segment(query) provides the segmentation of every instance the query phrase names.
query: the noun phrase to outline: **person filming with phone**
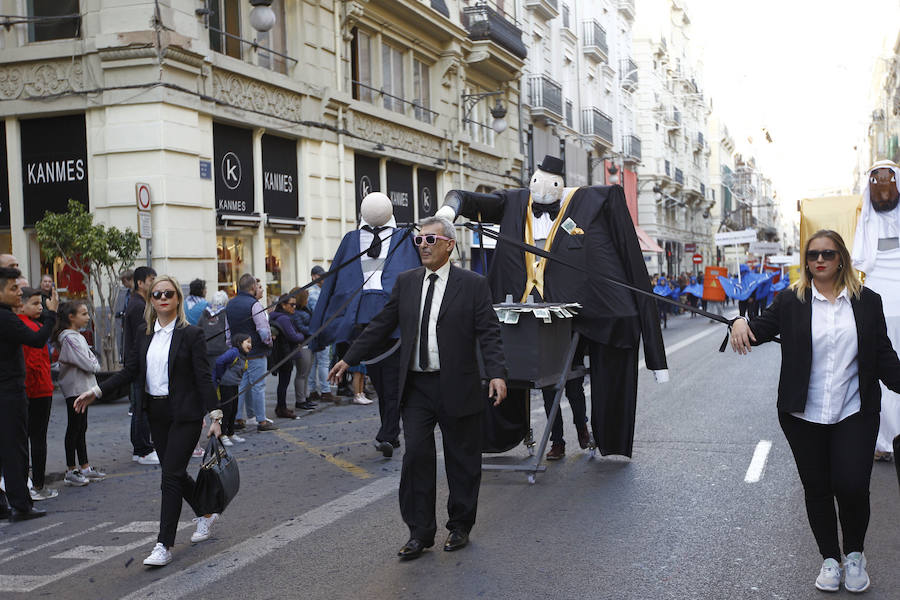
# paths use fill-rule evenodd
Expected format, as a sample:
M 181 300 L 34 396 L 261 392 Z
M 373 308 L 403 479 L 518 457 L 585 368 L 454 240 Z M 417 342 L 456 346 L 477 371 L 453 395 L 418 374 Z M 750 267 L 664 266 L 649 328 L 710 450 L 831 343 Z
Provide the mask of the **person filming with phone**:
M 414 559 L 434 543 L 436 532 L 436 454 L 434 432 L 435 424 L 441 428 L 449 491 L 447 528 L 450 532 L 443 547 L 445 551 L 459 550 L 468 543 L 469 532 L 474 525 L 481 477 L 482 417 L 488 401 L 483 395 L 475 347 L 480 347 L 489 388 L 488 394 L 497 406 L 506 398 L 505 365 L 498 319 L 493 309 L 487 280 L 476 273 L 451 266 L 450 255 L 456 244 L 454 226 L 445 218 L 431 217 L 420 222 L 420 234 L 413 237 L 424 266 L 400 273 L 385 308 L 372 320 L 329 374 L 331 381 L 337 381 L 350 366 L 381 353 L 383 343 L 400 327 L 400 359 L 399 396 L 406 449 L 403 459 L 399 495 L 402 516 L 410 531 L 410 538 L 397 555 L 404 560 Z

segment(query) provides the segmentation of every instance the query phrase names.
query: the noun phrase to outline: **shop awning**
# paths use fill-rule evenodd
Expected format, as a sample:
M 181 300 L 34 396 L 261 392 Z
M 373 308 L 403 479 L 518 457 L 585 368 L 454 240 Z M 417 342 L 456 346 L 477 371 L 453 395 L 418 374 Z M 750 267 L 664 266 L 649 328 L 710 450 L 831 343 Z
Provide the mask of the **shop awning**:
M 640 245 L 642 252 L 649 253 L 661 253 L 665 250 L 657 244 L 645 231 L 635 224 L 634 226 Z

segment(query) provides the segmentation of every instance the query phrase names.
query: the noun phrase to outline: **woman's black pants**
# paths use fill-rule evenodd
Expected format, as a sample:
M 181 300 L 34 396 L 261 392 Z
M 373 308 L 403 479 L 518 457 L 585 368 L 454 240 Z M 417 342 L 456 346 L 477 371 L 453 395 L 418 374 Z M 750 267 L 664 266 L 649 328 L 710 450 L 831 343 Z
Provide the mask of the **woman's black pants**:
M 33 398 L 28 398 L 28 432 L 31 455 L 32 481 L 35 489 L 44 488 L 47 453 L 47 435 L 51 409 L 52 396 Z
M 89 463 L 86 446 L 86 436 L 88 413 L 87 407 L 82 413 L 77 413 L 74 409 L 74 402 L 77 396 L 73 396 L 65 399 L 67 410 L 67 426 L 64 439 L 64 443 L 67 466 L 76 468 Z M 76 463 L 76 453 L 78 461 Z
M 809 522 L 823 558 L 833 558 L 841 563 L 841 554 L 837 528 L 836 499 L 843 536 L 844 555 L 862 551 L 870 514 L 869 489 L 876 438 L 879 426 L 879 414 L 858 412 L 835 424 L 826 425 L 809 422 L 784 412 L 779 412 L 779 422 L 793 452 L 804 491 Z
M 276 392 L 277 408 L 283 410 L 287 409 L 286 402 L 286 395 L 291 379 L 291 375 L 293 368 L 293 361 L 287 361 L 283 366 L 279 368 L 277 372 L 278 378 L 277 388 Z
M 226 402 L 222 409 L 223 411 L 222 434 L 229 436 L 234 435 L 234 428 L 237 411 L 238 397 L 239 386 L 219 385 L 219 395 L 220 403 Z
M 168 399 L 150 399 L 147 405 L 147 410 L 151 433 L 160 462 L 162 473 L 161 486 L 162 496 L 160 514 L 160 528 L 158 541 L 168 547 L 174 546 L 178 523 L 181 513 L 183 499 L 189 503 L 197 516 L 200 516 L 193 502 L 195 482 L 187 473 L 187 468 L 201 432 L 203 420 L 175 422 L 171 415 Z

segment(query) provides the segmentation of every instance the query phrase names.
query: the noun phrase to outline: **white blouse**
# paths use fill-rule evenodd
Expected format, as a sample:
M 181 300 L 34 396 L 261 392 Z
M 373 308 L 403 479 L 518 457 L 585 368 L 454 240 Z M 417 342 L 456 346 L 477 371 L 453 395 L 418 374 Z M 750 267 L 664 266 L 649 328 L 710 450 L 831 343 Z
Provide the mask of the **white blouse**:
M 812 345 L 812 362 L 807 400 L 804 412 L 792 414 L 809 422 L 824 424 L 834 424 L 858 412 L 861 408 L 858 373 L 858 341 L 856 324 L 849 295 L 845 287 L 832 304 L 812 284 L 812 316 L 811 323 Z
M 154 325 L 154 334 L 149 345 L 146 360 L 146 392 L 153 396 L 167 396 L 169 392 L 168 367 L 169 359 L 169 351 L 176 322 L 175 318 L 167 325 L 163 328 L 157 319 Z

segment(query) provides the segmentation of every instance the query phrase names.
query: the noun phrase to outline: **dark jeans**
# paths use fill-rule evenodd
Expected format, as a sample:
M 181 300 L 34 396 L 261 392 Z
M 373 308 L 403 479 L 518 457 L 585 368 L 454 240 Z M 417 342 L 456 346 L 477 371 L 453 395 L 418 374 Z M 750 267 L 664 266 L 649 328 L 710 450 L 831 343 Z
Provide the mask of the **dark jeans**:
M 0 391 L 0 470 L 5 478 L 6 494 L 10 506 L 21 511 L 28 511 L 33 506 L 27 486 L 28 456 L 28 434 L 27 430 L 28 414 L 28 402 L 22 385 L 19 392 Z M 4 494 L 0 491 L 0 503 Z
M 282 410 L 286 410 L 286 395 L 291 379 L 291 375 L 293 368 L 293 361 L 288 361 L 277 371 L 278 379 L 276 394 L 277 403 L 276 404 L 276 408 Z
M 237 398 L 239 387 L 237 386 L 219 385 L 219 391 L 220 403 L 227 403 L 222 407 L 223 412 L 222 431 L 223 435 L 231 436 L 234 435 L 234 426 L 237 413 L 237 409 L 238 403 Z
M 793 452 L 804 491 L 809 522 L 823 558 L 832 558 L 841 562 L 841 552 L 838 538 L 835 498 L 838 504 L 845 554 L 864 551 L 864 541 L 870 515 L 869 490 L 875 444 L 880 419 L 879 414 L 858 412 L 836 424 L 826 425 L 811 423 L 783 412 L 779 412 L 779 422 Z
M 47 453 L 47 436 L 51 407 L 52 396 L 28 399 L 28 432 L 31 454 L 31 460 L 32 480 L 34 487 L 39 489 L 44 487 Z
M 402 518 L 409 528 L 411 537 L 432 544 L 436 533 L 436 453 L 434 431 L 436 425 L 440 426 L 442 434 L 446 474 L 449 488 L 447 530 L 461 529 L 468 532 L 474 526 L 481 476 L 482 412 L 456 418 L 449 416 L 440 404 L 439 373 L 422 374 L 410 372 L 407 381 L 406 399 L 402 411 L 404 435 L 406 450 L 403 458 L 399 496 Z
M 385 441 L 394 444 L 399 443 L 400 431 L 400 404 L 399 400 L 400 354 L 399 349 L 390 356 L 377 363 L 366 365 L 367 373 L 371 379 L 378 397 L 381 425 L 376 437 L 376 441 Z
M 74 409 L 74 402 L 77 396 L 73 396 L 65 399 L 67 410 L 67 426 L 64 441 L 66 460 L 67 467 L 78 467 L 89 463 L 86 446 L 86 436 L 88 412 L 87 407 L 83 413 L 77 413 Z M 78 462 L 76 462 L 76 455 L 77 454 Z
M 201 433 L 203 420 L 181 422 L 173 421 L 168 406 L 168 399 L 162 400 L 150 400 L 147 410 L 151 432 L 156 443 L 156 448 L 160 461 L 162 473 L 161 484 L 162 497 L 160 512 L 160 527 L 158 541 L 168 547 L 174 546 L 178 523 L 181 513 L 183 499 L 189 503 L 198 517 L 200 515 L 193 504 L 195 481 L 188 475 L 186 470 Z
M 133 455 L 142 457 L 153 452 L 154 448 L 151 439 L 150 429 L 146 413 L 138 404 L 143 397 L 143 391 L 139 386 L 132 384 L 131 391 L 129 396 L 131 405 L 131 424 L 130 435 L 133 448 Z
M 584 391 L 584 376 L 565 382 L 565 394 L 569 401 L 573 416 L 573 422 L 579 430 L 584 427 L 587 421 L 586 410 L 586 399 Z M 565 445 L 563 433 L 563 424 L 561 406 L 551 426 L 551 441 Z M 544 401 L 545 413 L 549 417 L 556 391 L 555 386 L 542 388 Z M 581 340 L 574 356 L 572 367 L 582 367 L 584 363 L 584 357 L 586 342 Z

